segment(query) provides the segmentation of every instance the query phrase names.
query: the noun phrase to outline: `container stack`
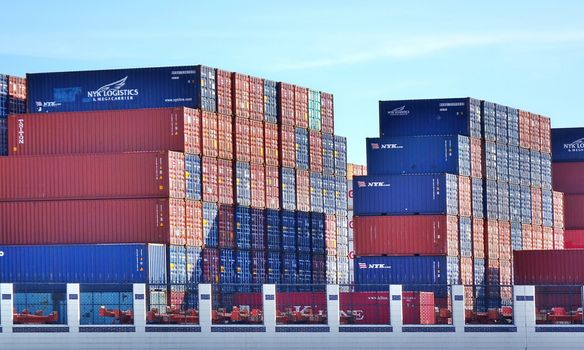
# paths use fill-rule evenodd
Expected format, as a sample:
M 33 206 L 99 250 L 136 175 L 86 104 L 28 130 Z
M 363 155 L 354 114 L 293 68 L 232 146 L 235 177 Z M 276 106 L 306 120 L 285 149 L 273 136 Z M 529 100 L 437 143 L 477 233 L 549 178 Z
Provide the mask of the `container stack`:
M 354 258 L 355 254 L 354 249 L 353 215 L 353 176 L 363 176 L 367 175 L 367 167 L 363 165 L 348 163 L 347 170 L 347 192 L 348 224 L 348 247 L 349 255 L 348 253 L 349 263 L 349 283 L 352 284 L 354 283 Z
M 0 216 L 11 219 L 2 221 L 0 245 L 14 245 L 21 256 L 37 248 L 46 251 L 44 265 L 53 266 L 56 253 L 70 258 L 82 253 L 82 245 L 112 263 L 111 270 L 129 268 L 133 271 L 100 275 L 110 282 L 163 284 L 206 283 L 244 285 L 266 283 L 306 284 L 348 283 L 348 255 L 346 138 L 334 135 L 333 95 L 326 93 L 204 66 L 28 74 L 28 113 L 8 117 L 10 155 L 0 166 Z M 12 254 L 6 253 L 3 258 L 14 264 L 2 264 L 2 282 L 75 282 L 66 274 L 37 274 L 36 267 L 5 259 Z M 91 263 L 73 272 L 87 277 L 76 280 L 87 282 L 92 278 Z M 172 289 L 168 300 L 179 300 L 185 289 Z M 138 263 L 132 265 L 113 262 L 125 258 Z M 125 253 L 120 253 L 122 243 L 126 244 Z
M 23 78 L 1 74 L 0 75 L 0 156 L 6 156 L 8 153 L 8 131 L 7 118 L 9 114 L 22 113 L 26 112 L 26 80 Z
M 584 219 L 582 214 L 584 213 L 584 128 L 560 128 L 556 129 L 552 129 L 552 151 L 553 189 L 564 193 L 564 222 L 565 230 L 564 241 L 566 249 L 580 249 L 584 248 Z
M 553 207 L 561 212 L 561 195 L 556 195 L 556 204 L 551 189 L 550 135 L 550 119 L 512 108 L 470 98 L 380 102 L 380 138 L 367 139 L 367 164 L 369 177 L 354 177 L 354 225 L 356 261 L 355 268 L 356 283 L 399 283 L 433 291 L 440 299 L 447 290 L 443 287 L 450 284 L 466 285 L 467 308 L 479 311 L 509 305 L 512 300 L 512 250 L 554 248 Z M 397 274 L 407 268 L 417 269 L 415 274 Z M 430 289 L 421 285 L 442 285 Z M 560 223 L 555 235 L 561 236 Z

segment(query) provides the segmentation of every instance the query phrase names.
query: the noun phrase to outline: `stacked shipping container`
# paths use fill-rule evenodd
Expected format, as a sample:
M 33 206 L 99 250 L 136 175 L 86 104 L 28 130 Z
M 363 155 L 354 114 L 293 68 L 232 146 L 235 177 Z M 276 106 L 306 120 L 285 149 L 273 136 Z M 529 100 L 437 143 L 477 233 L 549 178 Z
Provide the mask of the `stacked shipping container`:
M 0 156 L 6 156 L 8 153 L 8 129 L 7 118 L 9 114 L 22 113 L 26 112 L 26 79 L 18 77 L 0 74 Z

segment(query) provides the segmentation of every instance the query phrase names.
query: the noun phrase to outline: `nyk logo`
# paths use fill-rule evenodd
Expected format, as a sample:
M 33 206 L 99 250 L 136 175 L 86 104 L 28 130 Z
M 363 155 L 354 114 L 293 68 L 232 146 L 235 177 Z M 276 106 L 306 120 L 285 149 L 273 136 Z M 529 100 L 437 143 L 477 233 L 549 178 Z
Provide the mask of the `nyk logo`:
M 409 115 L 410 111 L 409 110 L 405 110 L 405 104 L 404 106 L 396 108 L 387 112 L 388 115 L 393 116 L 405 116 Z
M 18 119 L 18 126 L 17 124 L 18 130 L 18 144 L 24 144 L 24 120 L 22 119 Z
M 584 152 L 584 138 L 581 138 L 571 143 L 565 144 L 564 145 L 564 149 L 568 151 L 569 152 Z
M 360 262 L 358 265 L 360 269 L 391 269 L 391 266 L 387 266 L 384 264 L 368 264 Z
M 382 149 L 380 150 L 387 149 L 403 149 L 403 147 L 402 145 L 394 144 L 386 144 L 372 143 L 371 145 L 372 149 L 377 150 Z
M 373 182 L 357 181 L 358 188 L 359 187 L 389 187 L 390 185 L 383 182 Z
M 139 89 L 122 89 L 126 84 L 128 78 L 127 76 L 119 80 L 105 85 L 96 90 L 87 92 L 87 96 L 95 101 L 127 100 L 132 100 L 134 97 L 139 95 Z

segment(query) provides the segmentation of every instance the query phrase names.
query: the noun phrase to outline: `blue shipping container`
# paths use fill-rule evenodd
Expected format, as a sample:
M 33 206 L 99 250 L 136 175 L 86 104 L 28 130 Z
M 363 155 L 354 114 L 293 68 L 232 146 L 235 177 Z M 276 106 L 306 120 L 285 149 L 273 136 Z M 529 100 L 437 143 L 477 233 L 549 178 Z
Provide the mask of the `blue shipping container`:
M 334 172 L 336 176 L 342 176 L 346 177 L 347 173 L 347 141 L 346 137 L 335 135 L 334 138 Z
M 509 182 L 509 166 L 508 149 L 507 145 L 496 143 L 496 157 L 497 179 L 500 182 Z
M 416 136 L 373 138 L 367 138 L 367 167 L 368 175 L 403 174 L 430 173 L 450 173 L 465 176 L 470 176 L 470 142 L 468 137 L 459 135 L 452 136 Z
M 471 219 L 467 217 L 459 217 L 459 229 L 460 251 L 460 257 L 472 257 L 472 226 Z
M 186 250 L 187 272 L 187 283 L 192 284 L 196 284 L 202 282 L 202 248 L 200 247 L 187 246 Z
M 312 254 L 312 283 L 318 285 L 322 285 L 326 284 L 326 256 L 323 254 Z
M 323 133 L 322 136 L 323 161 L 323 174 L 333 175 L 335 170 L 335 158 L 334 153 L 335 149 L 334 142 L 334 136 L 331 134 Z
M 247 250 L 251 249 L 251 210 L 249 207 L 237 206 L 235 210 L 235 233 L 236 245 L 237 249 L 242 249 Z
M 519 146 L 519 113 L 517 109 L 509 107 L 507 107 L 508 137 L 508 144 L 511 146 Z
M 251 172 L 249 163 L 240 162 L 236 162 L 236 179 L 235 183 L 236 199 L 236 204 L 240 205 L 249 206 L 251 205 Z
M 515 250 L 522 250 L 523 246 L 522 239 L 522 226 L 520 222 L 511 222 L 511 227 L 510 225 L 511 233 L 511 237 L 512 249 Z
M 521 167 L 520 176 L 520 182 L 521 186 L 531 186 L 531 157 L 530 150 L 525 148 L 520 147 L 519 152 L 520 156 L 520 169 Z
M 541 156 L 540 152 L 534 151 L 533 150 L 530 152 L 531 176 L 531 186 L 534 187 L 541 187 L 541 179 L 542 181 L 541 172 Z
M 542 190 L 542 223 L 544 227 L 553 227 L 553 195 L 551 190 Z
M 280 253 L 278 252 L 267 252 L 267 283 L 272 284 L 277 284 L 281 283 L 282 279 L 282 267 Z
M 510 219 L 511 222 L 521 223 L 521 186 L 516 184 L 509 184 L 509 197 Z
M 231 284 L 236 282 L 236 268 L 235 251 L 231 249 L 222 249 L 219 251 L 220 267 L 220 283 L 225 284 Z
M 311 213 L 311 248 L 313 254 L 325 254 L 324 226 L 324 214 L 318 213 Z
M 458 179 L 456 175 L 448 174 L 426 174 L 422 175 L 398 175 L 358 176 L 353 179 L 354 215 L 393 215 L 416 214 L 439 214 L 458 215 Z
M 309 285 L 312 284 L 312 261 L 310 253 L 298 253 L 298 279 L 296 283 Z
M 322 179 L 323 187 L 323 205 L 324 213 L 329 214 L 336 214 L 336 200 L 335 196 L 336 186 L 336 178 L 332 175 L 323 175 Z
M 335 199 L 336 215 L 342 215 L 347 216 L 347 208 L 348 200 L 347 196 L 348 192 L 347 185 L 347 180 L 346 176 L 335 176 Z
M 541 159 L 540 157 L 541 162 L 540 164 L 542 189 L 547 190 L 552 190 L 552 173 L 551 156 L 545 153 L 541 153 Z
M 266 221 L 265 212 L 263 209 L 253 208 L 251 210 L 251 249 L 260 250 L 264 250 L 266 247 L 265 237 L 266 233 Z
M 0 96 L 7 96 L 8 94 L 9 89 L 8 88 L 9 76 L 4 74 L 0 74 Z
M 262 284 L 267 283 L 266 266 L 266 252 L 262 250 L 258 251 L 251 251 L 252 267 L 251 274 L 252 272 L 252 283 L 257 284 Z
M 486 179 L 491 180 L 497 180 L 497 147 L 496 143 L 485 141 L 484 144 L 484 167 L 483 171 Z
M 280 251 L 281 247 L 280 219 L 280 211 L 272 209 L 266 209 L 266 225 L 267 243 L 267 247 L 269 251 Z
M 556 128 L 551 130 L 552 156 L 553 162 L 584 162 L 584 128 Z
M 486 214 L 486 218 L 490 220 L 498 220 L 498 207 L 497 190 L 498 190 L 497 186 L 497 182 L 493 180 L 485 180 L 484 185 L 484 210 Z
M 187 255 L 185 246 L 173 245 L 168 245 L 168 257 L 169 261 L 168 265 L 169 271 L 168 278 L 169 276 L 169 283 L 178 284 L 183 284 L 187 282 Z
M 113 244 L 111 245 L 61 245 L 39 246 L 0 246 L 0 283 L 20 283 L 24 282 L 47 283 L 166 283 L 168 266 L 167 253 L 167 246 L 158 244 Z
M 510 145 L 508 148 L 508 163 L 509 183 L 514 184 L 520 184 L 521 180 L 521 171 L 524 171 L 520 165 L 520 154 L 519 147 Z
M 448 99 L 379 101 L 380 125 L 380 136 L 384 137 L 391 136 L 440 135 L 451 135 L 458 134 L 481 138 L 481 118 L 480 101 L 470 98 L 452 98 Z
M 509 221 L 510 219 L 510 201 L 509 184 L 504 182 L 497 182 L 497 194 L 498 216 L 498 220 Z
M 239 284 L 250 284 L 253 282 L 252 278 L 251 255 L 250 251 L 242 250 L 238 250 L 236 254 L 236 282 Z
M 309 166 L 309 141 L 308 130 L 303 128 L 295 128 L 296 158 L 296 168 L 300 170 L 308 170 Z
M 457 257 L 435 256 L 389 256 L 385 257 L 356 257 L 354 263 L 355 279 L 355 283 L 359 290 L 387 290 L 388 284 L 399 284 L 403 285 L 404 290 L 434 291 L 438 296 L 442 297 L 446 296 L 447 291 L 446 286 L 460 284 L 459 269 L 459 260 Z
M 7 119 L 0 118 L 0 156 L 4 156 L 8 155 L 8 130 Z
M 480 178 L 471 178 L 471 187 L 472 209 L 472 214 L 474 218 L 478 218 L 480 219 L 484 218 L 484 214 L 483 210 L 484 206 L 483 197 L 483 180 Z
M 298 281 L 298 263 L 296 253 L 292 252 L 288 253 L 284 252 L 286 253 L 282 253 L 282 283 L 287 284 L 296 284 Z
M 520 186 L 521 200 L 521 224 L 531 224 L 532 213 L 531 192 L 531 188 L 528 186 Z
M 296 241 L 296 223 L 295 212 L 291 211 L 283 210 L 279 213 L 281 214 L 280 220 L 281 228 L 281 232 L 282 250 L 286 252 L 294 252 L 297 250 Z
M 185 154 L 185 169 L 186 191 L 186 198 L 193 200 L 202 200 L 202 187 L 201 180 L 202 176 L 201 167 L 201 160 L 200 156 L 191 154 Z
M 317 172 L 310 172 L 310 198 L 311 212 L 321 213 L 324 211 L 323 202 L 323 183 L 322 174 Z
M 277 85 L 275 81 L 268 80 L 264 80 L 264 121 L 272 123 L 277 123 L 278 121 L 277 92 Z
M 495 104 L 487 101 L 481 101 L 482 121 L 482 127 L 483 133 L 482 137 L 487 141 L 495 142 L 497 138 L 496 121 L 496 108 Z
M 88 71 L 27 74 L 28 112 L 33 113 L 131 109 L 181 107 L 200 108 L 212 112 L 216 112 L 216 69 L 199 65 L 190 66 L 120 69 Z
M 281 208 L 285 210 L 296 210 L 296 178 L 294 169 L 290 168 L 280 167 L 280 188 L 281 192 L 280 194 Z
M 203 202 L 202 206 L 203 226 L 203 240 L 205 247 L 218 247 L 218 207 L 216 203 Z
M 508 122 L 507 107 L 496 104 L 495 107 L 496 131 L 496 142 L 499 144 L 508 144 Z
M 308 212 L 304 212 L 298 211 L 296 214 L 296 226 L 297 250 L 300 252 L 306 252 L 310 253 L 311 249 L 310 224 L 310 215 Z

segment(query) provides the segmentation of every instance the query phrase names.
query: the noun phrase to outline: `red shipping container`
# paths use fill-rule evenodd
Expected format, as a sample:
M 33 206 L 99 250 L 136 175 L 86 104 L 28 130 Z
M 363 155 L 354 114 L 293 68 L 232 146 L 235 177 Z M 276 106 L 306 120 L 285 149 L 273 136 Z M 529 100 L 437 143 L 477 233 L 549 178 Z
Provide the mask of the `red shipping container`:
M 543 230 L 543 238 L 542 249 L 546 250 L 550 250 L 554 249 L 554 235 L 553 228 L 549 227 L 544 227 Z
M 232 73 L 224 70 L 217 69 L 216 73 L 217 89 L 216 87 L 217 97 L 217 112 L 221 114 L 228 115 L 233 115 L 232 100 L 233 97 L 232 92 L 232 78 L 231 80 Z
M 584 257 L 584 250 L 532 250 L 530 251 L 515 251 L 513 264 L 514 268 L 514 282 L 519 285 L 577 285 L 579 286 L 584 284 Z
M 527 149 L 531 148 L 531 121 L 529 113 L 525 111 L 519 110 L 519 127 L 520 147 L 527 148 Z
M 309 146 L 310 152 L 309 156 L 310 166 L 310 170 L 313 172 L 322 172 L 323 168 L 323 160 L 322 137 L 321 133 L 316 131 L 310 130 L 309 133 Z
M 548 118 L 541 116 L 539 124 L 540 128 L 539 133 L 540 131 L 540 149 L 542 153 L 546 153 L 551 154 L 551 122 L 550 118 Z
M 218 230 L 219 248 L 235 249 L 235 235 L 234 212 L 234 207 L 230 205 L 220 205 L 218 211 Z
M 565 230 L 563 232 L 565 249 L 584 249 L 584 230 Z M 561 234 L 558 232 L 558 236 Z
M 109 153 L 139 151 L 153 151 L 168 150 L 194 154 L 201 154 L 200 115 L 201 111 L 187 108 L 164 108 L 162 109 L 148 109 L 61 113 L 47 113 L 12 115 L 8 117 L 9 135 L 9 155 L 41 155 L 64 154 Z
M 280 154 L 280 163 L 282 167 L 295 168 L 296 163 L 295 160 L 296 147 L 295 140 L 295 129 L 293 126 L 285 125 L 280 125 L 280 145 L 279 149 L 281 153 Z
M 542 192 L 541 188 L 531 188 L 531 196 L 532 212 L 531 210 L 532 216 L 532 222 L 531 220 L 532 225 L 542 225 Z
M 0 157 L 0 201 L 41 200 L 123 198 L 162 198 L 166 197 L 185 198 L 185 175 L 184 154 L 176 152 L 141 152 L 136 153 L 59 156 L 48 156 Z
M 584 194 L 584 162 L 570 162 L 566 163 L 552 163 L 552 172 L 553 186 L 554 190 L 572 194 Z
M 255 208 L 259 208 L 261 209 L 266 207 L 266 191 L 265 170 L 264 165 L 252 163 L 251 166 L 251 206 Z
M 489 259 L 499 259 L 499 245 L 498 222 L 495 220 L 484 220 L 485 250 L 485 257 Z
M 156 243 L 186 245 L 185 220 L 185 201 L 181 199 L 157 199 L 119 199 L 50 201 L 0 202 L 0 244 L 7 245 L 81 244 L 131 243 Z
M 264 153 L 265 161 L 266 165 L 279 166 L 278 138 L 278 124 L 266 122 L 264 124 Z
M 237 73 L 232 73 L 232 86 L 233 96 L 234 116 L 242 118 L 249 119 L 250 115 L 250 78 L 248 75 Z
M 565 222 L 564 224 L 566 229 L 580 229 L 584 228 L 584 195 L 578 194 L 564 194 L 564 216 Z
M 458 183 L 459 189 L 458 187 L 459 201 L 459 215 L 465 217 L 471 217 L 472 213 L 472 208 L 471 185 L 471 178 L 463 176 L 458 176 Z
M 321 99 L 321 129 L 323 133 L 334 134 L 334 110 L 333 95 L 329 93 L 322 92 L 320 93 Z
M 269 165 L 265 167 L 266 195 L 266 208 L 280 210 L 279 197 L 279 171 L 278 167 Z
M 210 202 L 218 202 L 218 163 L 216 158 L 202 157 L 202 191 L 203 201 Z
M 295 122 L 294 109 L 294 85 L 289 84 L 285 83 L 278 83 L 277 88 L 277 95 L 279 123 L 285 125 L 294 126 Z
M 386 325 L 390 324 L 389 305 L 389 292 L 341 292 L 339 295 L 339 303 L 341 322 L 345 319 L 350 319 L 352 324 L 375 325 Z
M 309 171 L 305 170 L 296 170 L 296 200 L 297 210 L 301 211 L 310 212 L 310 178 Z
M 469 257 L 461 257 L 460 260 L 460 277 L 462 285 L 473 285 L 474 283 L 473 266 L 473 258 Z
M 235 157 L 236 160 L 242 162 L 250 162 L 251 158 L 250 153 L 250 120 L 236 117 L 234 118 L 235 126 L 235 132 L 234 139 L 236 152 Z
M 251 163 L 264 164 L 264 135 L 263 131 L 264 129 L 263 125 L 263 121 L 251 120 L 250 123 L 250 157 Z
M 325 214 L 325 246 L 327 255 L 332 256 L 336 255 L 337 238 L 336 221 L 336 216 L 333 214 Z
M 530 130 L 531 132 L 530 137 L 531 141 L 530 145 L 532 150 L 540 151 L 541 150 L 540 143 L 541 143 L 540 136 L 541 138 L 540 131 L 540 116 L 535 114 L 530 113 Z
M 203 245 L 203 235 L 202 212 L 202 202 L 198 201 L 186 200 L 186 211 L 185 215 L 186 219 L 186 244 L 189 246 L 197 246 L 199 247 Z
M 506 221 L 498 221 L 499 247 L 499 259 L 504 260 L 511 260 L 512 256 L 511 236 L 510 227 L 510 222 Z
M 543 249 L 543 227 L 539 225 L 532 225 L 532 249 Z
M 249 99 L 250 119 L 262 121 L 264 118 L 264 80 L 261 78 L 250 76 L 249 81 Z
M 297 86 L 294 86 L 294 106 L 295 122 L 295 126 L 301 128 L 308 129 L 308 90 L 309 89 Z
M 471 177 L 476 178 L 482 178 L 483 171 L 482 168 L 482 140 L 479 138 L 471 138 Z
M 470 285 L 472 286 L 466 286 L 464 287 L 465 305 L 465 310 L 474 310 L 474 286 Z
M 218 123 L 217 114 L 215 113 L 203 111 L 202 114 L 202 142 L 203 154 L 204 156 L 216 158 L 218 155 Z
M 231 116 L 219 114 L 218 117 L 218 137 L 217 141 L 218 153 L 218 158 L 230 160 L 233 160 L 233 121 Z
M 565 249 L 564 244 L 565 241 L 564 230 L 563 228 L 559 228 L 555 227 L 553 228 L 554 242 L 554 248 L 552 249 L 558 250 Z
M 354 249 L 357 256 L 404 255 L 441 255 L 458 256 L 458 221 L 456 216 L 434 215 L 410 215 L 406 216 L 369 216 L 353 217 L 353 223 Z
M 513 277 L 512 270 L 512 263 L 511 259 L 501 259 L 503 260 L 499 260 L 499 282 L 501 286 L 510 286 L 513 284 L 512 277 Z
M 8 84 L 8 92 L 9 96 L 15 97 L 15 98 L 23 100 L 27 98 L 26 89 L 26 79 L 24 78 L 13 76 L 9 76 L 8 79 L 9 79 Z
M 525 250 L 528 250 L 533 249 L 533 236 L 532 225 L 527 224 L 523 224 L 522 227 L 522 243 L 523 247 L 521 247 Z
M 218 203 L 223 204 L 233 204 L 234 197 L 233 180 L 233 167 L 231 161 L 222 159 L 217 159 L 218 169 L 217 185 L 218 191 Z
M 478 219 L 472 218 L 472 229 L 473 251 L 473 258 L 485 259 L 485 251 L 484 228 L 484 222 L 482 219 Z
M 553 191 L 553 226 L 556 228 L 564 228 L 564 193 L 562 192 Z
M 429 325 L 436 324 L 435 313 L 435 306 L 434 293 L 430 292 L 409 292 L 403 291 L 402 297 L 403 324 L 412 325 Z

